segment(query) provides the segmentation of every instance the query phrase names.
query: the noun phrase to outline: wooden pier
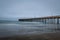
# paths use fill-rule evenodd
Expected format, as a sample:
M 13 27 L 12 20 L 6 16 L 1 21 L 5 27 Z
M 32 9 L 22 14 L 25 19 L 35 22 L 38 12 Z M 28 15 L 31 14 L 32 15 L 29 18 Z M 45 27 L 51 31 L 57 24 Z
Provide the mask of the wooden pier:
M 19 19 L 19 21 L 23 21 L 32 22 L 34 21 L 39 22 L 44 22 L 46 24 L 48 22 L 53 24 L 59 24 L 60 22 L 59 18 L 60 20 L 60 16 L 47 16 L 49 17 L 45 17 L 33 18 L 29 18 L 23 19 Z M 55 23 L 55 22 L 56 22 L 57 23 Z

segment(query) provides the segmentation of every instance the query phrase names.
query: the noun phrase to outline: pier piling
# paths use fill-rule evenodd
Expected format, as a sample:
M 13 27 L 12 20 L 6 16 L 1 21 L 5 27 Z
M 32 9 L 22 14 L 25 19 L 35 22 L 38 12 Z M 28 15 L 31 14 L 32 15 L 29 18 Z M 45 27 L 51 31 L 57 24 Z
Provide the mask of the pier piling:
M 59 18 L 57 18 L 57 24 L 59 24 Z

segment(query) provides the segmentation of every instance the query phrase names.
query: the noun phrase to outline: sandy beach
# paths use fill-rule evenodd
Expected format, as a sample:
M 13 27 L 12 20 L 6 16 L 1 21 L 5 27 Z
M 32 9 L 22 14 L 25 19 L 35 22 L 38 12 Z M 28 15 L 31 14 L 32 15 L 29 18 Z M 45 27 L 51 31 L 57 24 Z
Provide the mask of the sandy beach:
M 19 35 L 8 37 L 6 37 L 0 38 L 0 40 L 60 40 L 60 32 L 55 32 L 53 33 L 47 33 L 43 34 L 31 35 Z

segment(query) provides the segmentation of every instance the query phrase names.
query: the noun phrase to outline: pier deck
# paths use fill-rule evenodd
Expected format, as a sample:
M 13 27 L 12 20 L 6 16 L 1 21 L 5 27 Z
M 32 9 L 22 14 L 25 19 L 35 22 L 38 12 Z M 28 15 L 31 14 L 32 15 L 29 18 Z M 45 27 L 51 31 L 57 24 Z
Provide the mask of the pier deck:
M 26 19 L 19 19 L 19 21 L 30 21 L 30 22 L 37 21 L 37 22 L 44 22 L 44 23 L 47 23 L 47 20 L 49 22 L 51 21 L 53 23 L 55 22 L 56 19 L 56 24 L 59 24 L 60 23 L 59 21 L 60 21 L 59 19 L 60 19 L 60 16 L 48 16 L 48 17 L 39 17 L 39 18 L 26 18 Z M 51 20 L 49 21 L 49 20 Z

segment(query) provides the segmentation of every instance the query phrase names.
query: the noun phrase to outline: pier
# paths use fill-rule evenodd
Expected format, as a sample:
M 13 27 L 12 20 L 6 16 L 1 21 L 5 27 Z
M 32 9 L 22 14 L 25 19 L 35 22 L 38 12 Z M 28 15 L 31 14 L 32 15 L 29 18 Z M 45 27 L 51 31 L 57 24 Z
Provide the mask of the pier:
M 46 25 L 46 23 L 55 24 L 60 24 L 60 16 L 47 16 L 49 17 L 45 17 L 33 18 L 29 18 L 23 19 L 19 19 L 19 21 L 23 21 L 24 23 L 24 21 L 31 22 L 44 22 Z

